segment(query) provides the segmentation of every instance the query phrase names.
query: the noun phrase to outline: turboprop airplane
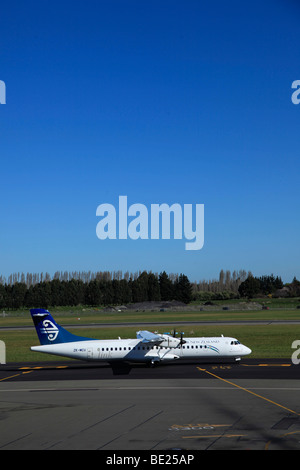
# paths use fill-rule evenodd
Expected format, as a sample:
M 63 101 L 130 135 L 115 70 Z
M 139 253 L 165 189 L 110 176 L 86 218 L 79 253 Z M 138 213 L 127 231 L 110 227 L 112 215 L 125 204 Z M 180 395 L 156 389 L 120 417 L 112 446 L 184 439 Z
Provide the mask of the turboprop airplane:
M 48 310 L 42 309 L 30 309 L 32 317 L 41 345 L 31 347 L 31 350 L 86 361 L 103 361 L 108 362 L 147 363 L 151 366 L 163 361 L 172 361 L 182 359 L 210 359 L 230 358 L 236 360 L 240 360 L 242 356 L 251 354 L 251 350 L 234 338 L 221 336 L 217 337 L 192 337 L 183 339 L 183 334 L 178 338 L 168 334 L 152 333 L 148 331 L 138 331 L 136 339 L 126 339 L 100 340 L 74 335 L 56 323 Z

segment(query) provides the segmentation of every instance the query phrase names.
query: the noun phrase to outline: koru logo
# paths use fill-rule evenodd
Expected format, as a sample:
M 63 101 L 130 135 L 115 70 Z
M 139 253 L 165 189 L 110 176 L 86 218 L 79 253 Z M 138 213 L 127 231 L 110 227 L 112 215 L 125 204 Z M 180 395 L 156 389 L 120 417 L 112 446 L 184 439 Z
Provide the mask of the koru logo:
M 53 341 L 57 338 L 59 331 L 59 329 L 49 320 L 44 320 L 43 323 L 43 328 L 40 329 L 41 333 L 48 335 L 48 339 L 49 341 Z

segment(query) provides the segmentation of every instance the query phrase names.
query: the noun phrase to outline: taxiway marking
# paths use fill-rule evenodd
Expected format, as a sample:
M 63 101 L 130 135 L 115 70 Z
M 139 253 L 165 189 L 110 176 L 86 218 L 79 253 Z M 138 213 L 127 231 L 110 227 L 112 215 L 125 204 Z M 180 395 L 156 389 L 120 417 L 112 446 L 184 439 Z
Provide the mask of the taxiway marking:
M 28 371 L 17 374 L 7 377 L 0 379 L 0 381 L 4 381 L 18 376 L 32 372 L 31 370 L 29 371 Z
M 43 369 L 54 368 L 51 366 L 33 366 L 35 367 L 23 366 L 25 367 L 20 367 L 19 370 L 38 370 Z M 63 365 L 61 366 L 56 366 L 55 369 L 69 368 L 68 367 L 68 366 Z
M 243 437 L 246 435 L 244 434 L 220 434 L 218 435 L 213 434 L 209 435 L 202 435 L 186 436 L 182 436 L 182 439 L 187 439 L 204 438 L 219 438 L 223 437 L 227 438 L 238 437 Z
M 214 377 L 231 385 L 237 388 L 247 392 L 270 403 L 288 411 L 299 416 L 300 416 L 300 413 L 295 412 L 295 411 L 288 408 L 275 402 L 252 391 L 227 380 L 212 373 L 205 369 L 203 369 L 199 367 L 196 368 L 200 371 L 204 372 Z
M 277 440 L 283 438 L 287 437 L 285 436 L 290 436 L 294 434 L 300 433 L 300 431 L 294 431 L 287 433 L 283 434 L 277 438 L 276 439 Z M 273 440 L 271 439 L 270 442 L 269 440 L 265 446 L 265 450 L 268 450 L 270 445 L 271 444 Z M 275 442 L 275 438 L 274 440 Z

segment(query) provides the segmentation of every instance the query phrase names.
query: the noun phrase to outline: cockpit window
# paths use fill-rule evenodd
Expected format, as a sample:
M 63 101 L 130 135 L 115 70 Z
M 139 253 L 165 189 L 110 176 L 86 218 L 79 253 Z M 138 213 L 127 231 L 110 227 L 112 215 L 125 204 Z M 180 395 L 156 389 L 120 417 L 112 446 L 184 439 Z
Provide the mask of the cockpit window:
M 237 340 L 233 341 L 231 341 L 231 345 L 237 345 L 242 344 Z

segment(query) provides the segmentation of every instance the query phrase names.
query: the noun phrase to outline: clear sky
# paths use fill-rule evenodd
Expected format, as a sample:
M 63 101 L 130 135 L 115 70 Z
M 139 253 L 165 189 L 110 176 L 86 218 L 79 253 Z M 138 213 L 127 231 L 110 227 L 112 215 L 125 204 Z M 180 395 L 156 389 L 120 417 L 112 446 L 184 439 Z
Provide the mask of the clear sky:
M 300 79 L 300 5 L 296 0 L 227 0 L 154 0 L 150 1 L 138 0 L 12 0 L 1 5 L 0 48 L 0 79 L 6 83 L 6 105 L 0 105 L 0 161 L 1 165 L 0 240 L 0 274 L 7 276 L 12 272 L 99 271 L 110 270 L 185 273 L 192 281 L 217 278 L 221 269 L 252 271 L 257 276 L 274 273 L 289 283 L 295 275 L 300 280 L 300 226 L 299 153 L 300 106 L 292 103 L 292 82 Z M 141 203 L 149 207 L 153 203 L 205 204 L 205 245 L 200 251 L 185 251 L 185 240 L 99 240 L 96 235 L 96 208 L 103 203 L 112 203 L 117 209 L 119 195 L 128 195 L 128 204 Z

